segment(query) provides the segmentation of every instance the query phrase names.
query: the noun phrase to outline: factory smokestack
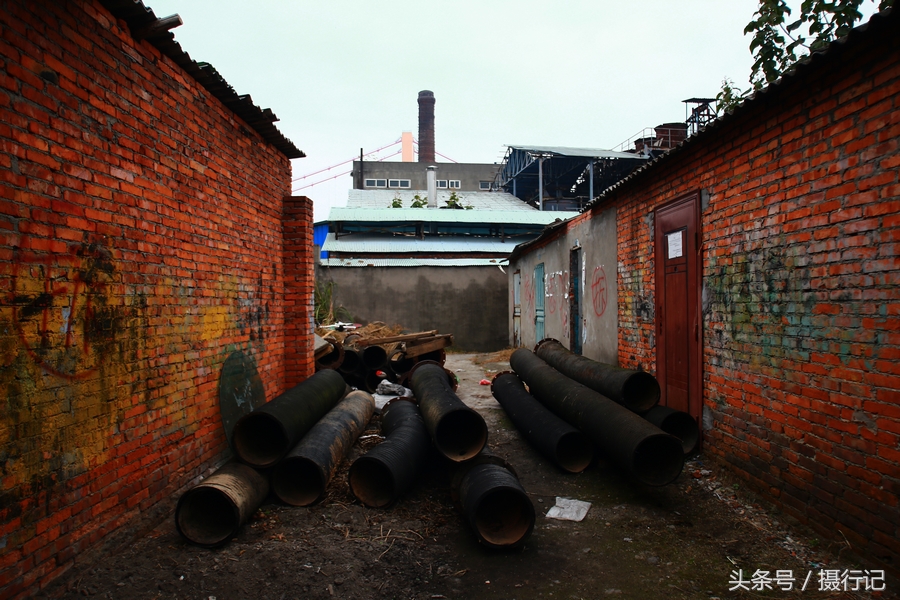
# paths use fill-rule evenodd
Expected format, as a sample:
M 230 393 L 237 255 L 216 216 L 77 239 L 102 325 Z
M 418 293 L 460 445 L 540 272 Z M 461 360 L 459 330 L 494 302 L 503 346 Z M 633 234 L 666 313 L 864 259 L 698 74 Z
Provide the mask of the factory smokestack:
M 435 163 L 434 113 L 435 100 L 433 92 L 427 90 L 419 91 L 418 97 L 419 115 L 419 149 L 418 162 Z

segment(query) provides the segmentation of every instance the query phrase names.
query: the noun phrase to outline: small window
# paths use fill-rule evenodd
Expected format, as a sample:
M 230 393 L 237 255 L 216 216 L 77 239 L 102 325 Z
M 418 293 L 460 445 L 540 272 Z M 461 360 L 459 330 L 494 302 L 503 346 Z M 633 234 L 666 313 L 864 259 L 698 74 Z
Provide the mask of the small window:
M 375 187 L 376 183 L 376 179 L 366 179 L 365 182 L 365 187 Z
M 449 185 L 449 188 L 454 189 L 460 189 L 461 185 L 459 184 L 461 184 L 460 180 L 450 180 L 448 181 Z
M 383 188 L 387 187 L 387 180 L 383 179 L 365 179 L 365 187 Z
M 403 188 L 407 189 L 410 188 L 410 180 L 394 179 L 390 179 L 392 180 L 388 180 L 388 187 L 393 188 Z
M 447 180 L 437 180 L 436 182 L 438 190 L 439 189 L 443 189 L 448 187 L 448 183 Z
M 480 181 L 479 184 L 479 189 L 482 190 L 488 190 L 488 192 L 491 188 L 491 182 L 489 181 Z

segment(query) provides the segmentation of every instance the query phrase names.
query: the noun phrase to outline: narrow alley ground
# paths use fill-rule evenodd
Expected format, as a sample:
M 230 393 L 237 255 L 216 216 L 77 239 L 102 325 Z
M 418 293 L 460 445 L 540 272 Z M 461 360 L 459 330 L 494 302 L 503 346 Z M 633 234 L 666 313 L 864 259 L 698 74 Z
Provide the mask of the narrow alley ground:
M 601 460 L 577 476 L 560 472 L 525 443 L 481 380 L 509 367 L 507 363 L 485 362 L 485 355 L 449 354 L 446 366 L 460 378 L 459 397 L 482 414 L 489 426 L 489 447 L 513 465 L 536 508 L 537 520 L 533 534 L 522 550 L 495 553 L 480 546 L 452 502 L 447 468 L 437 460 L 407 497 L 390 510 L 366 509 L 353 499 L 346 482 L 347 466 L 374 438 L 359 442 L 332 482 L 326 500 L 310 508 L 291 508 L 267 502 L 232 542 L 217 551 L 188 546 L 176 533 L 171 516 L 151 533 L 94 565 L 80 567 L 47 593 L 68 598 L 189 598 L 199 600 L 318 598 L 465 598 L 570 599 L 593 598 L 647 599 L 774 598 L 869 598 L 867 593 L 819 591 L 821 569 L 869 569 L 874 567 L 856 562 L 846 545 L 825 544 L 803 528 L 791 527 L 760 503 L 742 484 L 703 456 L 689 462 L 675 484 L 654 489 L 630 481 Z M 772 584 L 772 590 L 730 590 L 739 568 L 747 581 L 755 571 L 790 571 L 794 590 Z M 559 496 L 593 503 L 582 522 L 552 520 L 543 516 Z M 896 597 L 897 581 L 888 579 L 882 598 Z M 376 416 L 366 434 L 377 433 L 380 422 Z M 799 590 L 811 572 L 805 591 Z

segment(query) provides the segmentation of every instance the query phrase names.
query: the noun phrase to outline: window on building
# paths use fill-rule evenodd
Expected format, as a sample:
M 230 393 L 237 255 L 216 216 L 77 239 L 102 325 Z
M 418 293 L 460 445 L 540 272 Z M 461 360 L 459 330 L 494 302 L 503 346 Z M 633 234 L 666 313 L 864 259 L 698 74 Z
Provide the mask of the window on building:
M 365 179 L 365 187 L 383 188 L 387 187 L 387 180 L 383 179 Z
M 388 182 L 388 187 L 393 188 L 400 188 L 407 189 L 411 187 L 410 180 L 406 179 L 389 179 Z
M 460 189 L 461 185 L 461 184 L 460 180 L 448 180 L 449 188 L 454 189 Z
M 487 190 L 487 191 L 491 190 L 492 184 L 492 182 L 488 181 L 480 181 L 479 184 L 479 189 L 482 190 Z
M 448 183 L 447 180 L 437 180 L 436 182 L 438 190 L 439 189 L 444 189 L 448 187 Z

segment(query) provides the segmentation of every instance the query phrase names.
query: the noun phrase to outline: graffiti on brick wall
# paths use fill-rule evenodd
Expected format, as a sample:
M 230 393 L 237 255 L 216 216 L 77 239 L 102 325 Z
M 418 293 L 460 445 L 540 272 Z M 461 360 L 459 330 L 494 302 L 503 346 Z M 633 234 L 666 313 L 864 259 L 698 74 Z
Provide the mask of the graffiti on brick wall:
M 95 374 L 102 362 L 109 360 L 123 326 L 125 312 L 120 291 L 115 289 L 115 271 L 110 250 L 99 243 L 84 243 L 72 248 L 68 254 L 60 256 L 17 252 L 13 264 L 9 305 L 12 309 L 12 321 L 20 342 L 30 358 L 45 371 L 65 379 L 85 379 Z
M 220 413 L 228 442 L 231 443 L 234 425 L 241 417 L 263 404 L 266 400 L 265 390 L 257 369 L 256 363 L 252 356 L 241 351 L 236 351 L 229 355 L 223 365 L 219 381 L 219 401 Z

